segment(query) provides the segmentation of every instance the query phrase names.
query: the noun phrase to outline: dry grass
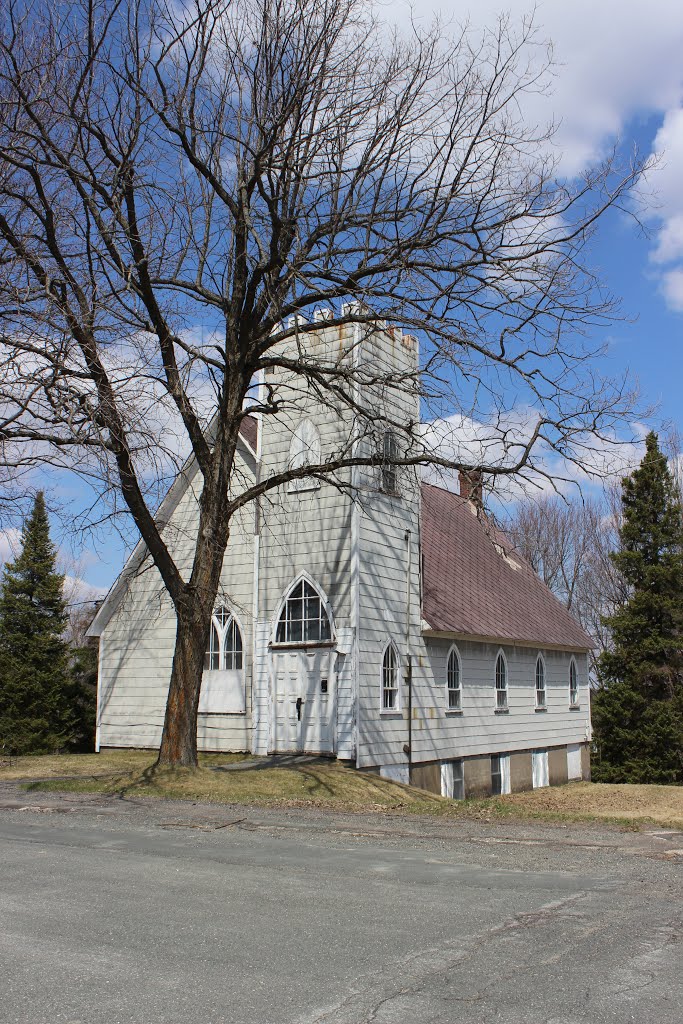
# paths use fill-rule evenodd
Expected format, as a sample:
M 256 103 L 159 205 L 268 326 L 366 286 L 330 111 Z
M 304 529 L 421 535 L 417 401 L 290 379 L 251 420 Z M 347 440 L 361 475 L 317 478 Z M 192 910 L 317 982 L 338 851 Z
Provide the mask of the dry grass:
M 573 783 L 566 786 L 547 788 L 505 797 L 501 802 L 522 815 L 531 814 L 545 817 L 554 816 L 571 817 L 577 820 L 586 819 L 639 823 L 650 823 L 677 828 L 683 828 L 683 787 L 674 786 Z
M 48 755 L 13 757 L 11 761 L 0 758 L 0 780 L 10 780 L 97 777 L 141 771 L 153 765 L 155 758 L 154 753 L 148 750 L 104 750 L 98 754 L 82 754 Z M 245 754 L 200 754 L 200 761 L 203 765 L 214 764 L 225 764 L 245 759 Z
M 435 804 L 445 813 L 455 805 L 436 796 L 382 779 L 373 774 L 360 772 L 333 761 L 320 761 L 275 767 L 261 766 L 255 758 L 256 765 L 242 770 L 221 771 L 221 767 L 244 759 L 244 755 L 201 755 L 199 769 L 154 769 L 150 752 L 112 751 L 97 755 L 68 755 L 63 757 L 25 758 L 10 768 L 0 769 L 0 779 L 34 779 L 29 785 L 31 789 L 194 800 L 210 802 L 278 806 L 306 806 L 361 811 L 392 810 L 429 812 Z
M 89 755 L 20 758 L 9 767 L 0 767 L 0 779 L 27 780 L 34 789 L 193 800 L 217 803 L 289 807 L 312 807 L 363 812 L 388 812 L 456 818 L 464 816 L 487 820 L 513 818 L 552 821 L 604 821 L 635 827 L 646 824 L 683 828 L 683 787 L 644 786 L 580 783 L 483 800 L 454 802 L 353 769 L 334 761 L 306 762 L 273 767 L 250 757 L 257 765 L 245 769 L 221 771 L 220 767 L 244 760 L 245 754 L 201 755 L 198 770 L 152 770 L 154 758 L 150 752 L 118 750 Z

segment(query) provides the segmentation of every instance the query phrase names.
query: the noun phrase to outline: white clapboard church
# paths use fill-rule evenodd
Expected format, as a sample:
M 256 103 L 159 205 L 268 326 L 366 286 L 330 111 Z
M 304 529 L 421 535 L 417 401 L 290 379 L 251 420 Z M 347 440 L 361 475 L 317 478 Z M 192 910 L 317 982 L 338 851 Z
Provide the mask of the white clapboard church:
M 311 477 L 292 482 L 240 511 L 229 540 L 205 663 L 198 728 L 199 748 L 206 751 L 305 752 L 333 756 L 445 795 L 460 797 L 530 788 L 589 776 L 590 725 L 587 656 L 592 641 L 528 566 L 482 516 L 476 496 L 464 485 L 459 494 L 421 481 L 414 469 L 387 465 L 350 470 L 348 488 Z M 90 627 L 100 644 L 96 743 L 100 747 L 155 748 L 160 742 L 175 636 L 174 610 L 142 544 L 138 545 Z M 282 400 L 283 414 L 244 419 L 238 456 L 238 486 L 348 444 L 377 444 L 347 410 L 322 404 L 281 368 L 265 379 Z M 323 311 L 297 338 L 321 365 L 342 365 L 347 358 L 358 372 L 367 371 L 367 388 L 360 387 L 358 399 L 372 421 L 372 403 L 387 401 L 372 382 L 414 371 L 418 357 L 416 338 L 384 325 L 362 335 L 356 323 L 329 323 Z M 197 519 L 196 495 L 202 478 L 191 461 L 177 478 L 158 511 L 165 538 L 182 570 L 189 572 Z M 391 397 L 393 418 L 419 422 L 419 397 L 411 388 Z M 388 430 L 380 441 L 387 451 L 402 442 Z

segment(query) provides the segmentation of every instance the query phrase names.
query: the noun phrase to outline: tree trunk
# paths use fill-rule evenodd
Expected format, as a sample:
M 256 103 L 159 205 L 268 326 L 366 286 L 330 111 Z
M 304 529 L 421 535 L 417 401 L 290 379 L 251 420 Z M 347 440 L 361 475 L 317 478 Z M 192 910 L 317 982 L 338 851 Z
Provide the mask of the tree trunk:
M 196 767 L 198 763 L 197 752 L 197 715 L 207 637 L 210 626 L 211 604 L 206 612 L 198 602 L 187 602 L 186 608 L 177 611 L 177 634 L 162 737 L 157 766 Z

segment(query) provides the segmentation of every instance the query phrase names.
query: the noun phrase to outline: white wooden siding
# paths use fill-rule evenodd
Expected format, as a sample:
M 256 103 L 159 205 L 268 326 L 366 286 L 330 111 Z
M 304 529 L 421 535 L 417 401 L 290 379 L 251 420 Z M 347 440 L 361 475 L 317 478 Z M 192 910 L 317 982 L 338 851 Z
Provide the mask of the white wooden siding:
M 315 490 L 291 492 L 285 487 L 264 496 L 258 509 L 244 509 L 235 522 L 225 558 L 220 594 L 236 612 L 242 625 L 245 660 L 246 712 L 241 715 L 200 715 L 198 734 L 200 749 L 269 751 L 272 740 L 273 659 L 272 642 L 277 611 L 289 586 L 305 571 L 329 599 L 336 633 L 336 744 L 339 757 L 357 759 L 358 766 L 382 766 L 404 778 L 409 730 L 405 673 L 408 655 L 412 660 L 412 763 L 584 743 L 591 737 L 586 656 L 578 657 L 581 709 L 569 710 L 569 653 L 543 650 L 546 666 L 547 711 L 535 712 L 535 665 L 539 649 L 503 645 L 508 665 L 508 714 L 495 715 L 494 673 L 498 645 L 458 639 L 461 662 L 462 715 L 447 712 L 446 663 L 451 641 L 424 638 L 421 632 L 419 526 L 419 481 L 413 469 L 400 469 L 398 497 L 379 492 L 377 469 L 355 473 L 361 487 L 359 503 L 326 482 Z M 127 594 L 103 632 L 98 729 L 101 746 L 157 746 L 160 740 L 175 639 L 175 615 L 156 571 L 148 566 L 131 581 Z M 320 433 L 322 455 L 350 442 L 353 426 L 348 412 L 320 407 L 301 384 L 281 372 L 267 379 L 285 405 L 283 416 L 265 420 L 260 441 L 263 476 L 283 468 L 288 462 L 292 434 L 305 415 Z M 195 482 L 189 487 L 164 533 L 183 573 L 190 572 L 197 518 Z M 372 370 L 410 368 L 418 353 L 384 332 L 357 349 L 357 357 Z M 395 714 L 380 713 L 380 676 L 382 651 L 392 639 L 401 658 L 401 710 Z M 353 327 L 319 328 L 311 344 L 323 363 L 343 356 L 353 340 Z M 390 397 L 392 416 L 419 417 L 417 396 Z M 410 595 L 409 636 L 406 632 L 406 595 Z M 246 462 L 239 467 L 243 482 L 252 471 Z M 406 533 L 410 536 L 411 564 L 408 574 Z M 384 398 L 363 393 L 365 402 L 382 402 Z M 259 524 L 258 546 L 254 537 L 256 516 Z
M 414 762 L 481 755 L 585 742 L 590 734 L 587 656 L 575 656 L 579 673 L 581 708 L 570 711 L 568 675 L 571 653 L 543 650 L 546 667 L 547 710 L 538 712 L 535 707 L 535 667 L 538 649 L 502 645 L 508 664 L 508 712 L 500 715 L 495 713 L 495 660 L 500 645 L 458 640 L 458 648 L 461 657 L 462 715 L 448 713 L 445 687 L 447 658 L 450 645 L 448 641 L 430 640 L 423 644 L 423 654 L 414 659 L 413 688 L 413 758 Z
M 175 613 L 156 569 L 147 562 L 130 582 L 121 603 L 106 626 L 100 641 L 102 652 L 98 708 L 99 741 L 101 746 L 145 747 L 156 748 L 160 743 L 176 633 Z M 251 742 L 251 704 L 252 674 L 251 639 L 252 617 L 253 512 L 245 508 L 235 517 L 221 579 L 220 596 L 236 611 L 242 627 L 245 662 L 246 711 L 242 714 L 228 715 L 200 714 L 198 722 L 198 745 L 201 750 L 249 750 Z M 197 520 L 196 493 L 192 485 L 181 500 L 164 532 L 164 536 L 183 573 L 189 574 Z

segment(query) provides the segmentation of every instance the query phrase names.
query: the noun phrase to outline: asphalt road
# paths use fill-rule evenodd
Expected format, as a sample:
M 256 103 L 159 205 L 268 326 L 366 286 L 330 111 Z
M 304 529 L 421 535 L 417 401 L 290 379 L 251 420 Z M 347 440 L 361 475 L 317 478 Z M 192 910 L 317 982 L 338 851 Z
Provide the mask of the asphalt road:
M 130 803 L 96 798 L 25 795 L 7 786 L 0 791 L 0 1021 L 4 1024 L 263 1024 L 502 1024 L 680 1024 L 683 1020 L 683 834 L 639 835 L 601 828 L 454 823 L 160 803 Z

